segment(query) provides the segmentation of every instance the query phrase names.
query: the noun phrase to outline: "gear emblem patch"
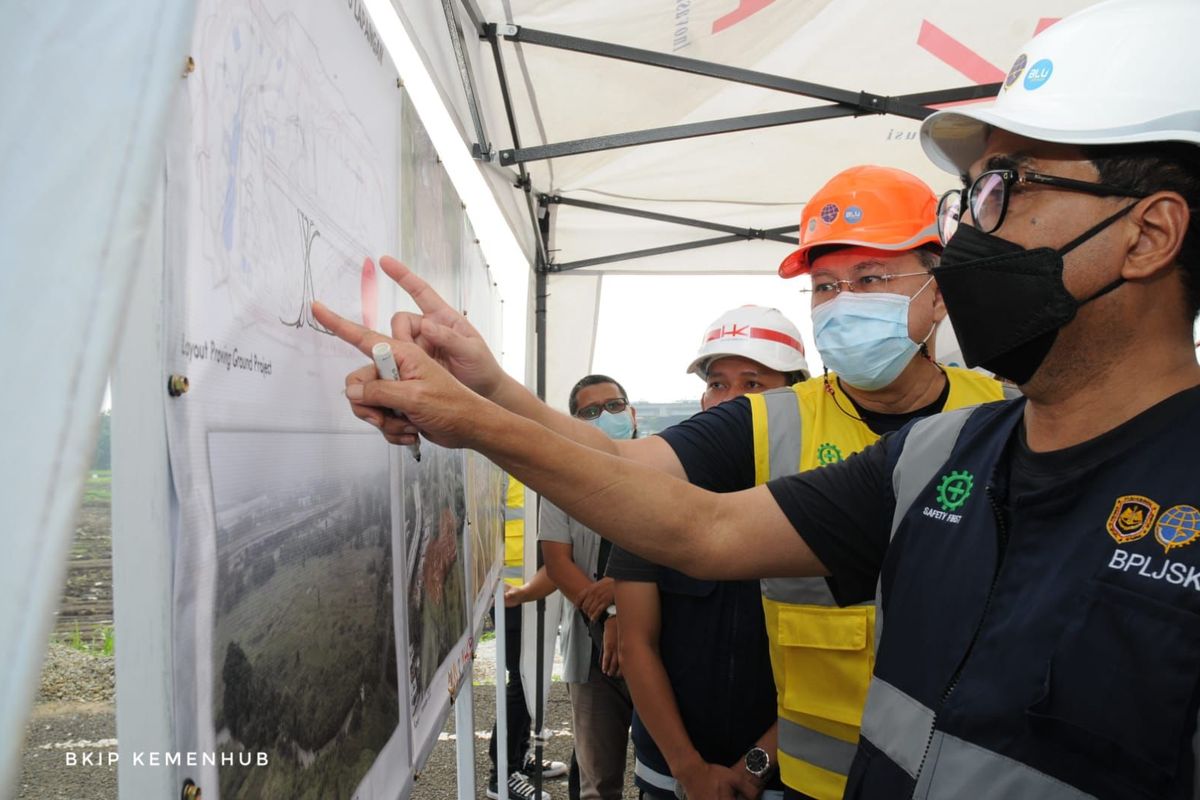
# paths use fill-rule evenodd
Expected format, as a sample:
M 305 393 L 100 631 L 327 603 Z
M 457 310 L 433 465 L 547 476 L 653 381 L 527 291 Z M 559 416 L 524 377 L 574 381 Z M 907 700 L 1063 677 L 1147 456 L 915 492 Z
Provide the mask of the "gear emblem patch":
M 817 461 L 822 465 L 826 465 L 843 461 L 843 456 L 839 448 L 833 443 L 826 442 L 819 445 L 817 453 Z
M 948 512 L 956 511 L 964 505 L 971 494 L 973 489 L 973 477 L 970 472 L 964 470 L 960 471 L 953 471 L 943 476 L 938 486 L 937 493 L 937 500 L 943 511 Z

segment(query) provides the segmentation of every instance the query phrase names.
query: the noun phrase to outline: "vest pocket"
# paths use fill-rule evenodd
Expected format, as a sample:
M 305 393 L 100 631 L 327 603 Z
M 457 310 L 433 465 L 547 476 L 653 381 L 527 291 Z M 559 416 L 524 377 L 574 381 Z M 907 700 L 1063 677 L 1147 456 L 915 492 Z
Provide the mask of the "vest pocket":
M 846 608 L 793 605 L 779 607 L 778 638 L 786 671 L 780 698 L 785 709 L 835 721 L 859 727 L 873 665 L 873 643 L 874 606 L 854 606 Z
M 1196 712 L 1192 701 L 1200 671 L 1200 615 L 1113 584 L 1094 581 L 1086 588 L 1080 607 L 1066 627 L 1048 664 L 1041 694 L 1027 710 L 1036 728 L 1040 725 L 1071 749 L 1079 748 L 1101 757 L 1109 757 L 1115 771 L 1169 777 L 1177 772 L 1184 737 Z

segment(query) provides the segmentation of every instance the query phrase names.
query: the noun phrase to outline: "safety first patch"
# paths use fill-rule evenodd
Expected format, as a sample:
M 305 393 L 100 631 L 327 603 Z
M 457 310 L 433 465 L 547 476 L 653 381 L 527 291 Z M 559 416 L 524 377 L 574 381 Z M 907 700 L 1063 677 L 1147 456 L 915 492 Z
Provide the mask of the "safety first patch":
M 960 524 L 962 516 L 958 511 L 965 505 L 974 488 L 974 479 L 972 474 L 964 469 L 960 471 L 952 471 L 942 476 L 937 486 L 935 498 L 939 508 L 925 506 L 923 510 L 924 516 L 953 524 Z

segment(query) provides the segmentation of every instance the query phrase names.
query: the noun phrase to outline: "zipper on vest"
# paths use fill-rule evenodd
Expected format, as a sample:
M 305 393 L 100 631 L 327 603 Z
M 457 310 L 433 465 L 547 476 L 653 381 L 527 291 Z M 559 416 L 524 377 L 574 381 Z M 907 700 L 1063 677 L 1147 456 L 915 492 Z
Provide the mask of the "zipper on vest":
M 961 675 L 977 641 L 989 611 L 991 602 L 1002 567 L 1009 536 L 1006 519 L 996 499 L 991 484 L 985 488 L 997 527 L 998 539 L 997 565 L 985 601 L 984 607 L 970 641 L 939 701 L 938 708 L 933 710 L 933 720 L 923 756 L 915 778 L 918 784 L 929 754 L 936 729 L 938 712 L 945 704 L 959 683 Z M 912 799 L 916 797 L 916 785 L 914 785 Z

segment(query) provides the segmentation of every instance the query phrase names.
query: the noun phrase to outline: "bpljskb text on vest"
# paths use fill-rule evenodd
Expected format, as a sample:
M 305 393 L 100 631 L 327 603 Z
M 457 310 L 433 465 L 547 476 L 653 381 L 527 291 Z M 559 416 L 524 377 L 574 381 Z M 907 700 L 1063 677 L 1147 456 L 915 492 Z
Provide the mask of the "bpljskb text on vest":
M 896 507 L 890 544 L 879 581 L 886 623 L 862 724 L 862 742 L 850 774 L 846 798 L 1020 800 L 1101 798 L 1185 800 L 1196 797 L 1196 735 L 1200 688 L 1200 545 L 1200 475 L 1194 463 L 1200 448 L 1200 404 L 1194 404 L 1173 423 L 1063 480 L 1009 501 L 1005 452 L 1022 420 L 1023 400 L 926 418 L 889 444 Z
M 779 763 L 784 784 L 819 800 L 838 800 L 842 796 L 859 737 L 860 722 L 875 659 L 876 610 L 872 603 L 839 609 L 823 578 L 763 579 L 761 587 L 776 688 L 779 720 Z M 754 437 L 756 483 L 841 461 L 880 439 L 861 421 L 852 417 L 854 406 L 831 373 L 827 385 L 821 377 L 758 395 L 747 395 L 751 405 Z M 945 367 L 950 386 L 945 407 L 946 411 L 1000 399 L 1002 390 L 996 381 L 971 371 Z

